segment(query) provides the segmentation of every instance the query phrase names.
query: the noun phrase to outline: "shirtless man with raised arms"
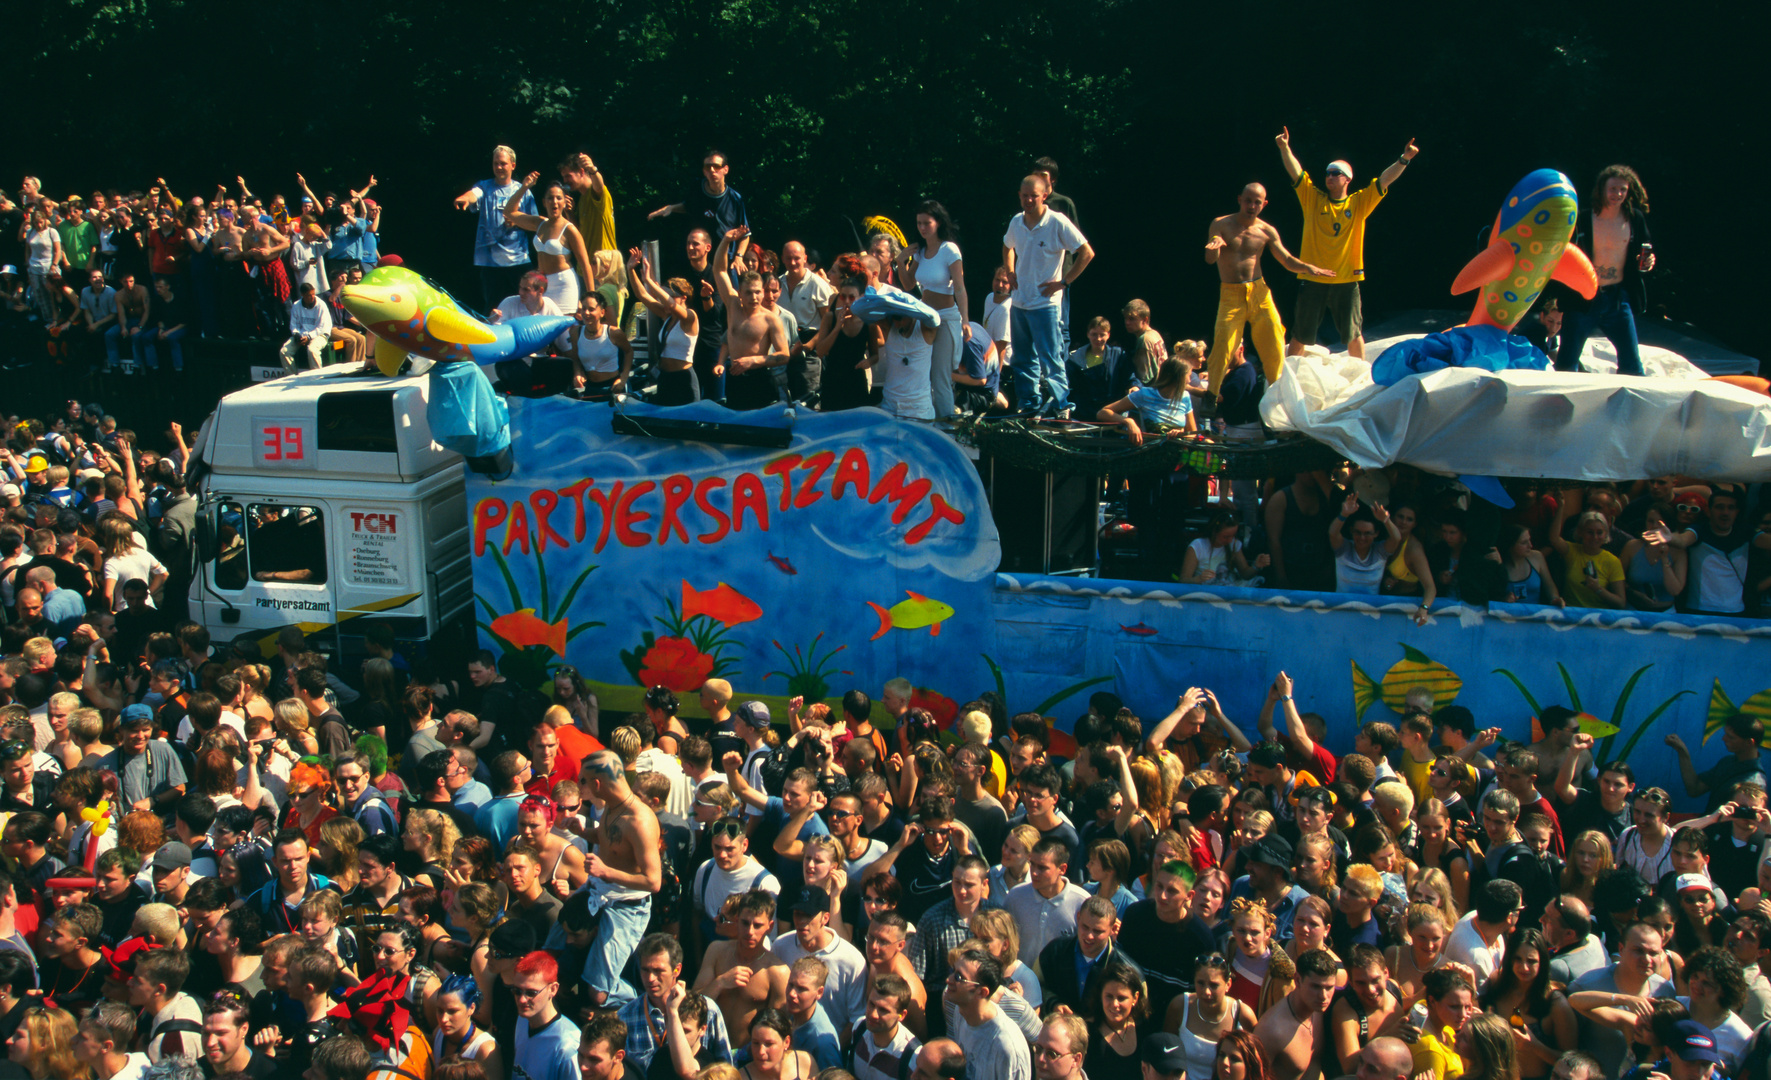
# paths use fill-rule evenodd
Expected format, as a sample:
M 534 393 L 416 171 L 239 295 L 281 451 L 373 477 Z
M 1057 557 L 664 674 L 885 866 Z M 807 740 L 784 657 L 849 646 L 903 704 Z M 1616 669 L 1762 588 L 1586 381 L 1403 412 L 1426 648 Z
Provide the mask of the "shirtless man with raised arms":
M 1282 368 L 1285 331 L 1260 267 L 1261 254 L 1269 250 L 1284 267 L 1296 273 L 1331 278 L 1334 272 L 1302 262 L 1285 249 L 1276 228 L 1258 216 L 1268 204 L 1266 189 L 1256 182 L 1246 185 L 1238 199 L 1240 212 L 1215 219 L 1210 226 L 1204 252 L 1205 263 L 1217 266 L 1220 276 L 1220 301 L 1208 370 L 1210 391 L 1218 393 L 1230 356 L 1241 342 L 1245 323 L 1253 326 L 1252 335 L 1269 387 L 1277 383 Z
M 730 898 L 722 908 L 722 920 L 734 937 L 717 941 L 707 947 L 694 990 L 711 996 L 719 1006 L 733 1046 L 748 1044 L 752 1021 L 763 1007 L 779 1008 L 784 1004 L 789 965 L 767 948 L 767 938 L 774 928 L 775 896 L 763 890 L 755 889 Z
M 716 288 L 727 309 L 727 327 L 722 364 L 727 374 L 727 405 L 734 409 L 755 409 L 774 404 L 778 399 L 772 368 L 784 368 L 790 361 L 790 346 L 783 323 L 763 306 L 765 291 L 761 275 L 753 271 L 743 274 L 739 285 L 734 288 L 729 271 L 731 247 L 749 236 L 749 228 L 741 227 L 725 233 L 716 252 L 713 266 Z M 722 368 L 715 367 L 716 377 Z
M 621 977 L 623 968 L 645 934 L 649 921 L 652 896 L 661 889 L 662 875 L 658 821 L 653 811 L 631 790 L 625 780 L 622 760 L 614 751 L 603 750 L 587 757 L 581 775 L 589 786 L 584 793 L 604 808 L 601 823 L 592 833 L 593 851 L 584 859 L 593 890 L 592 905 L 600 905 L 602 916 L 582 974 L 598 1007 L 617 1008 L 635 996 L 632 986 Z
M 1269 1058 L 1271 1080 L 1318 1080 L 1322 1075 L 1321 1064 L 1328 1042 L 1328 1012 L 1337 988 L 1339 965 L 1330 953 L 1317 949 L 1305 953 L 1296 960 L 1297 980 L 1295 988 L 1262 1016 L 1254 1031 L 1255 1038 L 1262 1044 Z

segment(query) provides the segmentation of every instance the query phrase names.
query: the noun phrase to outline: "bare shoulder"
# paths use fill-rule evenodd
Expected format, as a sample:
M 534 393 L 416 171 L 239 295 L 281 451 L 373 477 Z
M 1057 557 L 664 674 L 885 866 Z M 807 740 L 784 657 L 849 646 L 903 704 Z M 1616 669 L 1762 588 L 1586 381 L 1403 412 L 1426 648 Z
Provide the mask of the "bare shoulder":
M 1213 219 L 1208 229 L 1209 233 L 1228 233 L 1230 224 L 1237 215 L 1233 214 L 1228 214 Z
M 755 970 L 772 969 L 777 969 L 784 974 L 789 966 L 785 960 L 776 954 L 770 948 L 761 952 L 753 961 L 750 966 Z

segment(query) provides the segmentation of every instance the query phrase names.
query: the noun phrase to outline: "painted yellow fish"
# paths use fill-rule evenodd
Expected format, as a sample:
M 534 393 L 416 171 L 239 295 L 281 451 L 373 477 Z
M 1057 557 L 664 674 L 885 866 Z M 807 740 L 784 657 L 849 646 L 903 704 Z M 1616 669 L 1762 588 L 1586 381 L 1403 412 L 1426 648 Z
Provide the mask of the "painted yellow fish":
M 1703 740 L 1706 744 L 1711 737 L 1721 731 L 1726 720 L 1732 715 L 1743 714 L 1757 718 L 1766 727 L 1767 733 L 1761 744 L 1771 748 L 1771 689 L 1765 689 L 1749 697 L 1744 703 L 1737 707 L 1723 689 L 1718 677 L 1714 682 L 1705 724 Z
M 946 604 L 906 589 L 909 599 L 899 602 L 889 609 L 868 600 L 868 606 L 872 607 L 880 619 L 879 629 L 870 640 L 876 640 L 892 629 L 912 630 L 928 626 L 931 636 L 939 635 L 942 622 L 954 615 L 954 609 Z
M 1426 687 L 1433 692 L 1435 709 L 1452 703 L 1463 686 L 1462 679 L 1449 669 L 1408 645 L 1403 644 L 1404 658 L 1389 669 L 1380 682 L 1371 678 L 1354 660 L 1351 665 L 1356 718 L 1362 718 L 1365 711 L 1380 700 L 1394 712 L 1401 713 L 1405 707 L 1406 694 L 1415 687 Z

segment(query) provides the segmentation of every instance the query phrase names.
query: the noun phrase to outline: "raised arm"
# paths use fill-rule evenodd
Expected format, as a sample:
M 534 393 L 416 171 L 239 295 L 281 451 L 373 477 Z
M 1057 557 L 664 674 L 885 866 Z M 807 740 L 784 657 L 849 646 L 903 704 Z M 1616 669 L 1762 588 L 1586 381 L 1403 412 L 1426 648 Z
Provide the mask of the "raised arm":
M 540 216 L 520 212 L 519 209 L 525 196 L 529 193 L 531 186 L 539 180 L 539 173 L 531 171 L 524 179 L 521 185 L 506 202 L 503 211 L 504 220 L 509 224 L 530 231 L 535 231 L 543 220 Z
M 299 186 L 310 201 L 316 213 L 320 212 L 323 206 L 322 202 L 313 192 L 306 183 L 302 173 L 295 174 Z M 477 200 L 478 192 L 477 187 L 470 190 L 470 194 Z M 458 206 L 460 201 L 458 198 Z
M 741 226 L 728 231 L 722 237 L 714 255 L 712 268 L 715 273 L 715 287 L 721 301 L 730 306 L 736 304 L 737 294 L 730 278 L 731 248 L 734 243 L 749 235 L 749 228 Z
M 1329 526 L 1328 537 L 1334 551 L 1340 552 L 1345 545 L 1343 527 L 1348 518 L 1359 509 L 1359 498 L 1356 492 L 1349 489 L 1347 497 L 1342 506 L 1340 512 Z
M 1418 153 L 1419 149 L 1411 137 L 1398 159 L 1387 167 L 1380 176 L 1378 181 L 1380 190 L 1387 193 L 1394 181 L 1400 177 L 1407 166 Z
M 1710 789 L 1708 782 L 1702 778 L 1696 769 L 1688 748 L 1680 736 L 1673 734 L 1665 737 L 1665 744 L 1674 751 L 1677 756 L 1679 770 L 1687 795 L 1693 797 L 1708 793 Z
M 1252 749 L 1252 745 L 1240 728 L 1227 717 L 1214 693 L 1209 689 L 1203 689 L 1208 720 L 1217 725 L 1237 753 L 1245 753 Z
M 721 767 L 726 774 L 728 785 L 733 793 L 742 801 L 759 810 L 766 808 L 768 801 L 767 794 L 754 788 L 741 774 L 744 757 L 735 751 L 729 751 L 721 758 Z
M 1281 161 L 1293 185 L 1297 185 L 1303 174 L 1303 168 L 1290 147 L 1288 127 L 1284 127 L 1279 135 L 1274 138 L 1278 147 Z
M 1578 489 L 1563 489 L 1557 493 L 1557 508 L 1550 525 L 1549 536 L 1551 547 L 1565 559 L 1569 557 L 1570 545 L 1563 536 L 1563 527 L 1572 509 L 1572 504 L 1578 497 Z
M 1571 741 L 1571 752 L 1564 755 L 1562 763 L 1553 782 L 1553 790 L 1557 799 L 1565 805 L 1572 806 L 1578 801 L 1580 791 L 1577 785 L 1577 778 L 1584 751 L 1590 751 L 1596 742 L 1593 735 L 1576 732 Z
M 1187 712 L 1200 704 L 1204 697 L 1203 692 L 1197 688 L 1189 688 L 1186 692 L 1178 697 L 1176 707 L 1158 723 L 1146 738 L 1145 747 L 1154 755 L 1160 752 L 1170 734 Z

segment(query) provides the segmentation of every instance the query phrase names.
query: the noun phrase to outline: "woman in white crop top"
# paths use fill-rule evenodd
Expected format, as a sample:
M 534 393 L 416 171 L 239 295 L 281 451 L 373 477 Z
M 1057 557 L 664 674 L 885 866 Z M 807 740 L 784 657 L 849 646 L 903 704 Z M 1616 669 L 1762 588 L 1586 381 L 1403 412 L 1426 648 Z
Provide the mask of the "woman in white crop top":
M 509 224 L 532 232 L 537 268 L 547 279 L 546 296 L 554 301 L 563 313 L 578 310 L 580 296 L 590 287 L 583 280 L 583 275 L 588 274 L 590 263 L 581 233 L 565 215 L 568 195 L 562 182 L 554 181 L 542 187 L 540 201 L 545 217 L 517 212 L 523 196 L 539 179 L 539 172 L 531 172 L 524 180 L 523 185 L 507 202 L 503 215 Z
M 664 321 L 655 403 L 662 405 L 690 404 L 700 399 L 698 383 L 692 362 L 699 329 L 698 315 L 688 301 L 693 290 L 685 278 L 671 278 L 666 289 L 655 278 L 649 261 L 638 247 L 631 249 L 628 262 L 630 283 L 634 286 L 636 296 L 646 307 L 652 316 Z
M 573 359 L 576 388 L 594 395 L 606 395 L 624 390 L 631 371 L 633 351 L 631 344 L 623 332 L 606 323 L 605 301 L 599 292 L 592 290 L 583 295 L 577 311 L 579 324 L 568 332 L 567 352 Z
M 955 413 L 953 373 L 958 369 L 963 352 L 963 342 L 971 337 L 967 321 L 968 299 L 965 288 L 961 252 L 954 240 L 956 230 L 948 212 L 940 202 L 926 199 L 917 209 L 916 224 L 922 243 L 906 250 L 899 267 L 898 280 L 906 291 L 920 289 L 922 300 L 941 315 L 941 325 L 936 331 L 929 376 L 933 410 L 939 419 Z

